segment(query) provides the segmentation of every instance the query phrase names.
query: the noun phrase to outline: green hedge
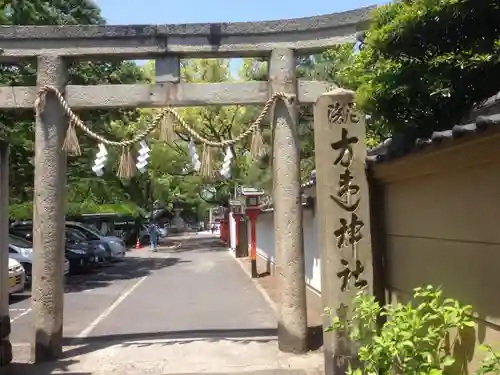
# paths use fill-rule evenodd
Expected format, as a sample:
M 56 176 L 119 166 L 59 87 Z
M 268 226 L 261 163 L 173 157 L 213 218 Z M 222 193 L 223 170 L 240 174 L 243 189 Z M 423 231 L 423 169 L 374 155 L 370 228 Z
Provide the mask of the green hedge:
M 73 216 L 84 214 L 105 213 L 115 213 L 125 215 L 136 216 L 145 215 L 144 211 L 132 203 L 101 204 L 101 205 L 90 202 L 85 202 L 81 203 L 68 203 L 66 209 L 66 214 Z M 9 219 L 14 220 L 31 220 L 33 216 L 33 202 L 25 202 L 18 204 L 13 204 L 9 206 Z

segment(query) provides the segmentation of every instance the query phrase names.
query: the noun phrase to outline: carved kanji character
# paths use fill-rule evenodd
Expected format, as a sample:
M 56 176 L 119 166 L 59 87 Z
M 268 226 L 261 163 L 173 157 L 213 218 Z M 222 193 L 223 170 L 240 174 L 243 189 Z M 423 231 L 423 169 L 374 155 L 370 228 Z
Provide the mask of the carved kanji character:
M 341 164 L 344 167 L 349 167 L 352 161 L 353 157 L 353 150 L 352 145 L 358 143 L 358 138 L 354 136 L 352 137 L 348 137 L 348 131 L 346 128 L 342 128 L 342 138 L 338 141 L 331 144 L 331 147 L 335 150 L 339 150 L 339 153 L 337 157 L 334 162 L 335 165 Z
M 356 112 L 355 104 L 352 102 L 342 104 L 338 101 L 333 104 L 328 106 L 328 120 L 330 124 L 346 124 L 349 119 L 353 123 L 359 123 L 359 117 Z
M 337 239 L 337 245 L 339 248 L 355 244 L 360 241 L 363 237 L 362 232 L 361 232 L 364 226 L 364 222 L 354 213 L 352 213 L 350 223 L 344 218 L 339 219 L 341 225 L 340 228 L 336 229 L 334 233 Z
M 367 286 L 368 282 L 362 278 L 362 274 L 364 270 L 364 267 L 360 261 L 356 260 L 355 264 L 355 268 L 352 270 L 350 269 L 348 260 L 342 259 L 341 262 L 343 268 L 337 275 L 341 281 L 341 291 L 343 292 L 349 290 L 351 283 L 356 288 L 361 289 Z
M 359 193 L 360 189 L 359 185 L 352 183 L 353 177 L 349 169 L 346 168 L 344 172 L 340 176 L 339 183 L 339 187 L 337 192 L 337 196 L 330 195 L 331 199 L 335 201 L 340 207 L 349 212 L 354 212 L 358 208 L 360 201 L 360 197 L 357 197 L 356 201 L 352 205 L 349 198 L 351 195 L 355 195 Z

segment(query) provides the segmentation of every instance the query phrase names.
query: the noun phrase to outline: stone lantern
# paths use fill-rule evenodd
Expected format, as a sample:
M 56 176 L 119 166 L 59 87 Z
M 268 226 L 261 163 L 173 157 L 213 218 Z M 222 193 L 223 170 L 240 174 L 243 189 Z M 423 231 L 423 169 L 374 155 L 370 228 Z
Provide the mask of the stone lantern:
M 258 278 L 256 259 L 256 220 L 258 216 L 261 211 L 261 199 L 265 192 L 261 189 L 249 188 L 242 188 L 241 193 L 245 198 L 246 205 L 245 210 L 246 215 L 249 217 L 251 226 L 251 270 L 252 278 Z
M 230 201 L 229 202 L 230 208 L 230 212 L 234 214 L 232 215 L 242 215 L 243 213 L 243 205 L 241 201 L 237 200 L 232 200 Z
M 176 199 L 173 203 L 173 211 L 175 216 L 172 220 L 172 222 L 175 227 L 177 232 L 184 232 L 185 230 L 185 223 L 183 219 L 180 215 L 183 210 L 183 206 L 182 202 L 178 199 Z
M 239 238 L 239 228 L 241 219 L 244 213 L 243 210 L 243 206 L 241 201 L 239 200 L 231 200 L 230 199 L 229 204 L 230 211 L 235 221 L 235 246 L 236 256 L 238 256 Z

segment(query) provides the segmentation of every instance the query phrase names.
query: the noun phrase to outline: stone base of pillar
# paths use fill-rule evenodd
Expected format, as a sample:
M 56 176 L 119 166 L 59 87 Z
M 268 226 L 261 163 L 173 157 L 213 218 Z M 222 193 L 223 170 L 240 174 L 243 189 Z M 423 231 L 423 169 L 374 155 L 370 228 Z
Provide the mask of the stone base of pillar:
M 278 338 L 279 336 L 278 344 L 278 348 L 281 352 L 295 354 L 303 354 L 308 352 L 309 348 L 306 334 L 306 339 L 304 339 L 304 335 L 298 336 L 293 335 L 284 325 L 278 322 Z
M 257 269 L 257 263 L 256 259 L 252 259 L 251 262 L 251 277 L 254 278 L 258 278 L 259 276 Z
M 10 317 L 7 315 L 3 316 L 0 316 L 0 339 L 4 339 L 8 337 L 10 335 L 11 331 Z
M 0 367 L 5 366 L 11 363 L 13 358 L 12 350 L 12 346 L 9 340 L 5 339 L 0 341 Z
M 11 330 L 10 318 L 8 315 L 0 317 L 0 367 L 5 366 L 12 362 L 12 346 L 10 342 L 9 337 Z

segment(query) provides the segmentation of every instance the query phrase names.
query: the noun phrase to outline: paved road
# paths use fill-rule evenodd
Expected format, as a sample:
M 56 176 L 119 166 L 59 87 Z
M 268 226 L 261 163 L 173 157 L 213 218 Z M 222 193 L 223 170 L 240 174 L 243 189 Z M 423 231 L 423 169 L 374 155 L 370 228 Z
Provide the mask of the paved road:
M 209 234 L 203 233 L 193 237 L 176 237 L 169 240 L 169 246 L 156 254 L 144 249 L 130 252 L 124 262 L 104 269 L 96 274 L 74 278 L 69 281 L 65 302 L 64 330 L 66 341 L 64 356 L 58 362 L 33 365 L 22 363 L 29 358 L 29 348 L 25 345 L 30 339 L 30 319 L 29 306 L 29 299 L 13 303 L 11 308 L 20 310 L 12 313 L 14 351 L 16 364 L 9 366 L 5 375 L 66 374 L 123 375 L 180 375 L 205 373 L 235 375 L 317 375 L 323 367 L 323 354 L 318 352 L 300 356 L 279 352 L 276 340 L 276 318 L 273 311 L 250 279 L 219 241 Z
M 66 337 L 77 337 L 115 301 L 127 290 L 136 283 L 137 279 L 154 272 L 154 260 L 146 258 L 138 258 L 129 253 L 127 259 L 122 262 L 102 268 L 86 275 L 75 275 L 68 278 L 65 297 L 64 326 L 64 333 Z M 12 332 L 11 339 L 14 344 L 26 343 L 30 341 L 32 331 L 31 327 L 32 323 L 30 292 L 28 291 L 20 295 L 13 296 L 11 300 L 10 311 L 12 326 Z
M 256 334 L 265 335 L 274 334 L 276 319 L 272 310 L 236 262 L 226 250 L 217 246 L 218 241 L 209 235 L 203 233 L 194 237 L 175 237 L 159 253 L 153 253 L 145 249 L 130 251 L 123 262 L 102 269 L 92 274 L 69 277 L 65 299 L 64 333 L 69 342 L 79 339 L 103 338 L 120 340 L 126 338 L 162 338 L 228 335 L 231 331 L 236 335 L 252 336 Z M 13 344 L 24 344 L 30 342 L 31 326 L 30 297 L 28 292 L 11 303 L 12 339 Z

